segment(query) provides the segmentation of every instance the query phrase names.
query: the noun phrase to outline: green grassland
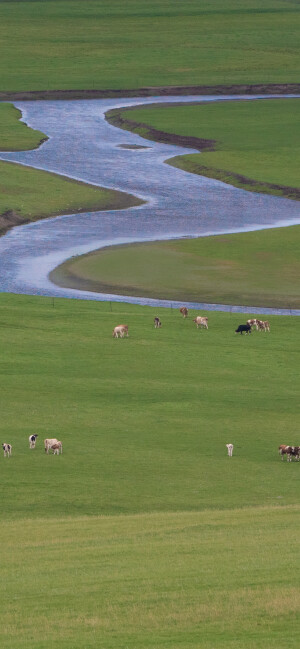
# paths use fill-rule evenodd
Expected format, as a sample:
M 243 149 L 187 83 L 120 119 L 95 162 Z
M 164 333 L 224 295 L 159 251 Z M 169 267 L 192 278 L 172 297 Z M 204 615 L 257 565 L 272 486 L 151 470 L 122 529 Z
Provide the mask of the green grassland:
M 202 302 L 222 304 L 242 304 L 250 306 L 269 306 L 285 308 L 300 308 L 300 284 L 299 269 L 300 225 L 285 228 L 269 229 L 261 231 L 188 239 L 118 246 L 104 249 L 68 260 L 54 271 L 50 277 L 59 285 L 101 292 L 195 302 Z
M 0 634 L 3 649 L 62 649 L 138 647 L 212 649 L 296 649 L 299 643 L 297 548 L 299 536 L 299 463 L 281 462 L 277 450 L 279 443 L 299 443 L 298 401 L 299 330 L 297 317 L 270 317 L 271 334 L 255 332 L 250 336 L 235 336 L 234 329 L 249 316 L 236 314 L 208 313 L 209 331 L 196 330 L 191 314 L 185 321 L 176 310 L 92 302 L 2 294 L 0 307 L 1 345 L 0 383 L 2 440 L 13 444 L 12 458 L 1 458 L 1 542 L 3 561 L 0 591 L 6 607 Z M 63 441 L 63 454 L 58 457 L 44 454 L 42 439 L 54 435 Z M 123 321 L 129 325 L 129 339 L 112 339 L 113 326 Z M 28 448 L 28 434 L 39 432 L 36 450 Z M 227 458 L 225 444 L 231 440 L 235 446 L 233 459 Z M 159 331 L 153 328 L 153 315 L 159 315 L 163 324 Z M 287 634 L 286 617 L 293 619 L 292 630 Z
M 100 88 L 107 89 L 137 88 L 151 86 L 203 84 L 278 83 L 297 82 L 299 78 L 298 38 L 299 26 L 299 3 L 295 0 L 246 0 L 227 0 L 225 4 L 222 0 L 153 0 L 116 0 L 112 2 L 95 0 L 38 0 L 26 1 L 0 2 L 0 19 L 1 89 L 9 91 Z
M 22 223 L 46 217 L 70 213 L 124 208 L 143 203 L 140 199 L 131 195 L 113 190 L 109 190 L 73 180 L 63 176 L 8 162 L 0 162 L 0 234 L 4 234 L 8 228 Z M 21 112 L 10 104 L 2 103 L 0 107 L 0 150 L 5 151 L 24 150 L 38 147 L 41 142 L 48 138 L 43 133 L 30 128 L 20 120 Z
M 209 176 L 249 190 L 282 195 L 292 198 L 299 198 L 300 192 L 296 193 L 292 190 L 299 187 L 300 145 L 299 114 L 299 99 L 272 100 L 254 101 L 229 101 L 210 104 L 147 107 L 130 110 L 112 111 L 113 116 L 119 115 L 125 122 L 125 127 L 152 139 L 161 139 L 161 133 L 156 135 L 155 130 L 176 136 L 180 136 L 209 140 L 214 150 L 209 152 L 203 148 L 202 153 L 177 156 L 168 160 L 169 164 L 193 173 Z M 155 131 L 149 134 L 149 127 Z M 198 148 L 202 149 L 201 141 Z
M 0 591 L 6 606 L 0 633 L 1 646 L 7 649 L 83 649 L 155 648 L 160 649 L 234 649 L 297 649 L 299 645 L 299 591 L 298 572 L 295 562 L 299 546 L 299 528 L 296 523 L 299 512 L 299 506 L 250 508 L 245 510 L 96 517 L 71 517 L 33 520 L 28 518 L 15 522 L 4 522 L 1 526 L 2 547 L 5 551 Z M 287 619 L 292 619 L 292 627 L 287 634 Z

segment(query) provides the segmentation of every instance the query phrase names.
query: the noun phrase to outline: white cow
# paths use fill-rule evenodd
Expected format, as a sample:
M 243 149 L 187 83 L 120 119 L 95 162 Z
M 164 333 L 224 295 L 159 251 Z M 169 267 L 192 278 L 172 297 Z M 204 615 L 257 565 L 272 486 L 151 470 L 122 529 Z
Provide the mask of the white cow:
M 227 449 L 228 453 L 228 456 L 231 457 L 232 457 L 233 453 L 233 448 L 234 448 L 233 444 L 229 443 L 231 444 L 226 444 Z
M 196 323 L 198 329 L 200 327 L 198 326 L 208 329 L 208 318 L 206 317 L 198 316 L 192 321 Z
M 44 442 L 45 451 L 48 455 L 49 452 L 50 447 L 51 448 L 53 444 L 58 443 L 58 440 L 55 438 L 47 438 L 49 439 L 45 439 Z
M 11 456 L 12 452 L 12 446 L 8 443 L 4 443 L 3 442 L 2 447 L 4 451 L 4 457 L 8 457 Z
M 36 439 L 38 436 L 38 434 L 33 434 L 29 436 L 29 448 L 31 449 L 35 448 L 36 443 Z
M 123 338 L 125 335 L 129 336 L 128 331 L 128 325 L 119 325 L 115 327 L 113 331 L 113 337 L 118 338 L 118 337 Z

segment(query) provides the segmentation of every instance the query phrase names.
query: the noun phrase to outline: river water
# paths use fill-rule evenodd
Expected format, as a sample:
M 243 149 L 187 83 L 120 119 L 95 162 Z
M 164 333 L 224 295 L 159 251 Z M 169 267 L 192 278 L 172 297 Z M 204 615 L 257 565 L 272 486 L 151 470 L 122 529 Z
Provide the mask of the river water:
M 291 200 L 248 192 L 215 180 L 191 174 L 164 164 L 164 160 L 176 155 L 195 152 L 189 149 L 147 141 L 134 134 L 116 128 L 105 122 L 104 113 L 112 108 L 151 103 L 203 101 L 218 101 L 220 97 L 190 97 L 186 96 L 96 100 L 14 102 L 22 112 L 23 119 L 28 125 L 47 134 L 50 139 L 36 150 L 1 154 L 0 158 L 65 175 L 94 184 L 132 193 L 146 200 L 146 204 L 131 209 L 65 215 L 14 228 L 0 239 L 0 291 L 6 292 L 100 300 L 111 300 L 153 305 L 170 306 L 170 301 L 155 300 L 102 294 L 57 287 L 48 279 L 49 272 L 68 258 L 107 246 L 131 242 L 202 236 L 283 226 L 300 223 L 299 202 Z M 300 310 L 281 310 L 251 307 L 189 303 L 196 308 L 264 313 L 293 313 L 300 316 Z M 149 148 L 137 149 L 124 148 L 120 145 L 141 145 Z M 225 101 L 239 98 L 226 96 Z

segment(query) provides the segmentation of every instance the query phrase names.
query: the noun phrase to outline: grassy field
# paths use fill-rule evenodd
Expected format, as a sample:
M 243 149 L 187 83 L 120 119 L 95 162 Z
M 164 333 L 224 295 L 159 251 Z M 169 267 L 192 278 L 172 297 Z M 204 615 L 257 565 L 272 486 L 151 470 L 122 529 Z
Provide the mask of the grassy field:
M 80 257 L 70 259 L 55 270 L 52 274 L 52 280 L 63 286 L 101 292 L 195 302 L 202 302 L 224 304 L 242 304 L 252 306 L 269 306 L 285 308 L 300 308 L 299 250 L 300 226 L 253 232 L 223 235 L 218 236 L 119 246 L 100 250 Z M 122 275 L 118 270 L 122 266 Z
M 201 0 L 171 0 L 129 0 L 125 1 L 73 0 L 17 0 L 0 2 L 0 19 L 1 89 L 15 91 L 49 89 L 136 88 L 150 86 L 203 84 L 276 83 L 298 82 L 299 76 L 298 38 L 299 26 L 299 5 L 297 0 L 263 0 L 248 0 L 246 4 L 243 0 Z
M 186 320 L 170 309 L 159 310 L 124 304 L 87 302 L 1 294 L 1 350 L 0 383 L 2 440 L 13 444 L 13 457 L 1 460 L 1 545 L 4 558 L 0 591 L 6 608 L 0 635 L 3 649 L 62 649 L 139 647 L 222 649 L 296 649 L 299 643 L 297 573 L 295 565 L 299 535 L 299 463 L 281 462 L 276 448 L 281 443 L 299 444 L 298 400 L 299 330 L 297 317 L 271 317 L 271 334 L 253 332 L 252 336 L 234 336 L 234 328 L 248 317 L 235 314 L 209 313 L 209 331 L 197 331 L 191 317 Z M 44 454 L 42 439 L 54 435 L 63 441 L 63 454 L 58 457 Z M 130 338 L 113 340 L 112 327 L 122 321 L 129 325 Z M 36 450 L 29 451 L 28 434 L 39 432 Z M 233 459 L 227 458 L 225 444 L 230 441 L 235 445 Z M 159 314 L 163 324 L 160 330 L 153 329 L 153 316 Z M 292 616 L 293 628 L 287 633 L 286 618 Z
M 214 104 L 159 106 L 130 110 L 112 111 L 114 118 L 118 113 L 125 122 L 125 126 L 145 137 L 149 136 L 156 140 L 155 130 L 172 135 L 210 140 L 213 151 L 202 150 L 201 154 L 194 154 L 177 156 L 168 160 L 169 164 L 191 172 L 212 177 L 249 190 L 284 195 L 294 199 L 292 188 L 299 188 L 300 145 L 299 118 L 299 99 L 294 99 L 274 100 L 221 102 Z M 153 133 L 147 132 L 147 127 L 155 129 Z M 202 149 L 201 141 L 198 147 Z M 158 134 L 157 139 L 162 139 Z
M 0 162 L 1 181 L 0 186 L 0 234 L 4 234 L 8 228 L 29 221 L 33 221 L 41 218 L 63 214 L 110 209 L 118 209 L 140 204 L 144 202 L 129 194 L 97 187 L 62 176 L 7 162 Z M 0 107 L 0 151 L 26 150 L 38 147 L 41 142 L 47 139 L 46 135 L 30 128 L 20 121 L 21 112 L 10 104 L 2 103 Z

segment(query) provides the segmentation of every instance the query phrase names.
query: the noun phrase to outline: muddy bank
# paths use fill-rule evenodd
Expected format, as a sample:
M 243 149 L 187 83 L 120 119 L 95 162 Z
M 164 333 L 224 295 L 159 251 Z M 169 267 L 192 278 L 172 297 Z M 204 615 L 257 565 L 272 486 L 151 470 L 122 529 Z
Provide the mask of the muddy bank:
M 280 94 L 284 95 L 289 94 L 296 94 L 300 93 L 300 83 L 288 83 L 284 84 L 249 84 L 215 85 L 211 86 L 207 85 L 177 86 L 157 86 L 132 89 L 82 89 L 58 90 L 60 89 L 29 91 L 0 91 L 0 101 L 29 100 L 44 100 L 97 99 L 131 97 L 136 97 L 190 95 L 241 95 Z
M 263 193 L 280 196 L 294 200 L 300 200 L 300 189 L 283 185 L 259 181 L 244 176 L 231 171 L 212 168 L 196 163 L 192 163 L 185 161 L 185 156 L 178 156 L 166 160 L 166 163 L 191 173 L 216 179 L 240 188 L 259 193 Z M 133 132 L 149 140 L 194 149 L 201 151 L 215 151 L 216 140 L 177 135 L 158 130 L 142 122 L 137 122 L 123 117 L 123 113 L 132 110 L 137 110 L 135 106 L 118 109 L 113 109 L 106 112 L 105 118 L 109 123 L 119 128 Z M 148 108 L 161 107 L 161 104 L 154 104 L 140 105 L 139 108 Z M 165 107 L 170 106 L 181 106 L 184 104 L 178 103 L 164 104 Z M 204 102 L 196 102 L 184 103 L 185 106 L 199 104 Z

